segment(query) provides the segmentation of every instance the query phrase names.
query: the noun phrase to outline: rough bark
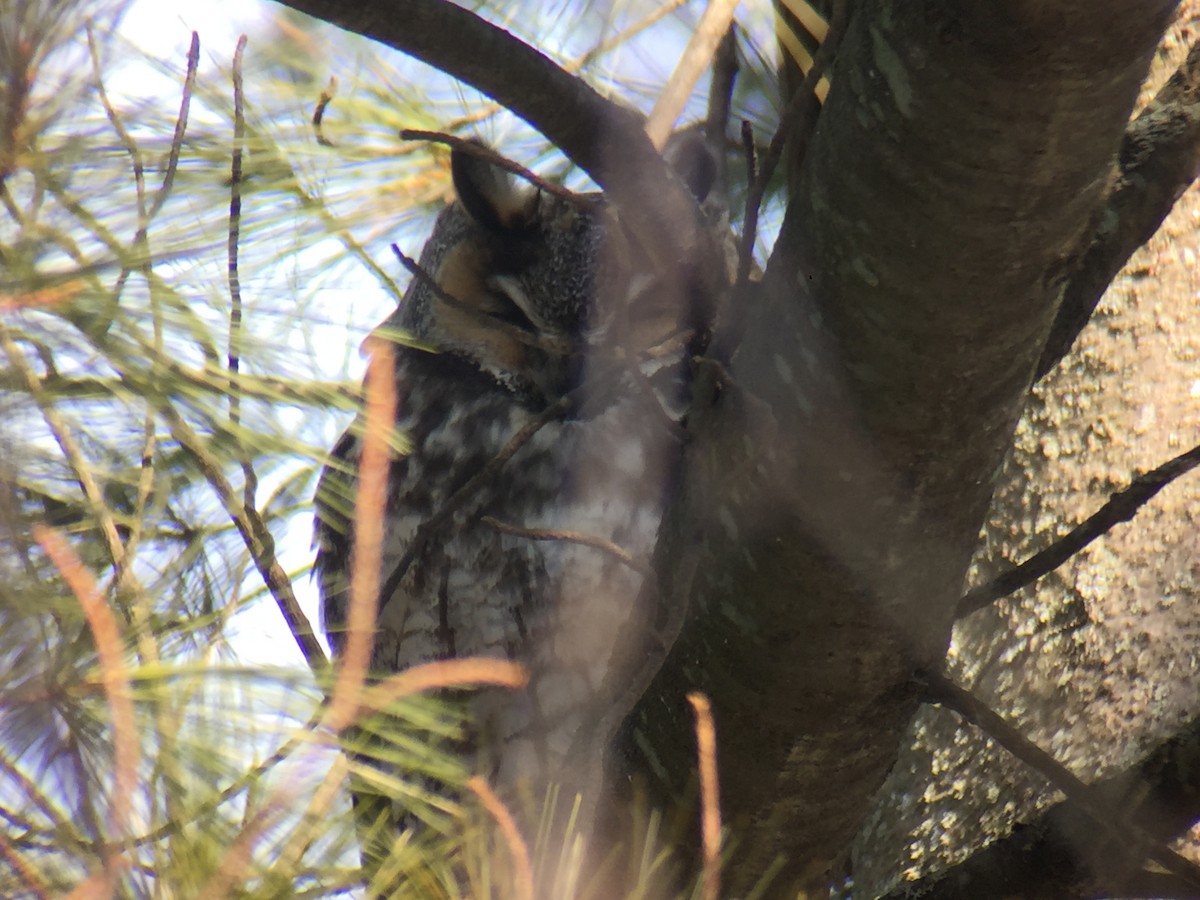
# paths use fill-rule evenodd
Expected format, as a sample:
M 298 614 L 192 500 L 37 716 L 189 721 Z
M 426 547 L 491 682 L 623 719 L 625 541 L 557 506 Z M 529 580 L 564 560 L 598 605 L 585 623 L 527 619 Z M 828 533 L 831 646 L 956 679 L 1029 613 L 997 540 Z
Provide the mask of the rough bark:
M 957 627 L 951 663 L 955 676 L 1088 782 L 1101 777 L 1138 785 L 1129 795 L 1143 798 L 1144 827 L 1164 837 L 1180 835 L 1197 815 L 1194 790 L 1173 780 L 1189 771 L 1187 758 L 1174 756 L 1194 741 L 1192 718 L 1200 707 L 1198 661 L 1192 649 L 1200 621 L 1195 545 L 1198 480 L 1193 472 L 1170 485 L 1127 525 L 1115 529 L 1067 565 L 993 608 L 970 617 Z M 1038 386 L 1021 423 L 988 520 L 973 582 L 986 582 L 1000 567 L 1025 559 L 1101 506 L 1136 476 L 1200 442 L 1200 365 L 1196 352 L 1200 195 L 1195 187 L 1181 199 L 1160 232 L 1133 259 L 1113 284 L 1069 353 Z M 1003 870 L 1021 896 L 1174 895 L 1091 826 L 1060 828 L 1068 813 L 1041 811 L 1054 800 L 1043 779 L 943 712 L 926 710 L 914 724 L 914 747 L 903 753 L 856 852 L 855 879 L 868 894 L 881 892 L 896 877 L 929 876 L 919 887 L 974 897 L 983 872 Z M 1153 111 L 1163 98 L 1149 95 L 1184 58 L 1200 24 L 1200 4 L 1192 2 L 1161 49 L 1156 73 L 1141 103 Z M 1008 833 L 1018 822 L 1026 824 L 975 860 L 968 859 L 985 840 Z M 1053 861 L 1063 880 L 1033 891 Z M 1165 167 L 1148 158 L 1146 171 L 1169 171 L 1174 149 L 1167 143 Z M 1171 734 L 1174 739 L 1135 768 L 1139 756 Z M 1143 182 L 1151 199 L 1174 180 L 1168 173 L 1161 184 Z
M 731 810 L 748 818 L 747 852 L 738 856 L 746 883 L 781 853 L 793 860 L 785 877 L 801 881 L 832 861 L 853 834 L 895 756 L 897 739 L 914 701 L 907 682 L 913 664 L 943 655 L 956 600 L 992 487 L 1059 300 L 1065 259 L 1089 227 L 1166 12 L 1115 6 L 1106 20 L 1080 16 L 1052 34 L 1037 13 L 1029 20 L 971 4 L 880 4 L 859 7 L 840 50 L 829 96 L 741 350 L 731 364 L 725 402 L 744 394 L 761 404 L 763 423 L 735 436 L 725 427 L 696 439 L 717 460 L 705 504 L 717 521 L 705 534 L 698 576 L 708 639 L 687 636 L 678 646 L 719 710 L 724 795 Z M 1119 49 L 1105 33 L 1111 27 L 1123 31 Z
M 1081 898 L 1107 895 L 1126 897 L 1195 897 L 1196 887 L 1165 872 L 1146 871 L 1142 858 L 1110 840 L 1098 839 L 1096 824 L 1069 803 L 1058 803 L 955 867 L 906 885 L 888 896 L 928 900 L 981 899 L 1011 897 Z M 1098 794 L 1146 834 L 1166 844 L 1184 835 L 1200 815 L 1200 722 L 1195 721 L 1156 748 L 1136 766 L 1094 784 Z
M 1200 44 L 1196 45 L 1153 101 L 1146 106 L 1126 132 L 1120 152 L 1117 178 L 1094 233 L 1088 236 L 1080 253 L 1038 368 L 1038 378 L 1043 376 L 1068 352 L 1078 334 L 1092 317 L 1101 296 L 1132 254 L 1155 233 L 1180 196 L 1200 173 Z

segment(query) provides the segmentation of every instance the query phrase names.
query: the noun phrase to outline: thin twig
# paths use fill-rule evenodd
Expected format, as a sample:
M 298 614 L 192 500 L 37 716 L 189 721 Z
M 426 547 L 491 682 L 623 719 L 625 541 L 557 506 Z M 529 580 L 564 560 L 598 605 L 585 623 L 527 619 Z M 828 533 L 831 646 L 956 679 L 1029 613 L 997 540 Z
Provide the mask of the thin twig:
M 738 0 L 710 0 L 679 61 L 659 96 L 646 122 L 645 130 L 656 149 L 662 150 L 695 87 L 701 75 L 710 65 L 723 38 L 730 29 L 733 16 Z
M 694 711 L 699 773 L 701 812 L 701 829 L 703 860 L 702 893 L 704 900 L 718 900 L 720 892 L 720 842 L 721 822 L 715 729 L 710 701 L 702 692 L 691 692 L 686 696 Z
M 240 287 L 239 260 L 240 227 L 242 203 L 242 167 L 245 138 L 244 101 L 242 66 L 248 36 L 242 34 L 238 40 L 232 62 L 232 76 L 234 103 L 234 131 L 231 161 L 230 205 L 227 250 L 227 273 L 231 304 L 229 318 L 227 362 L 232 389 L 229 394 L 229 413 L 232 431 L 237 434 L 240 423 L 240 392 L 237 388 L 243 332 L 243 308 Z M 243 501 L 247 507 L 256 507 L 257 478 L 248 449 L 244 448 L 239 454 L 243 476 Z
M 401 251 L 397 244 L 392 244 L 391 249 L 399 261 L 412 276 L 426 285 L 435 296 L 449 306 L 487 325 L 490 330 L 502 333 L 524 345 L 563 357 L 571 352 L 570 340 L 563 337 L 547 337 L 530 332 L 517 326 L 487 315 L 447 291 L 414 259 Z
M 355 497 L 354 532 L 345 641 L 326 721 L 332 731 L 341 732 L 354 720 L 371 660 L 378 611 L 380 574 L 390 466 L 389 437 L 396 422 L 397 402 L 393 352 L 388 341 L 368 339 L 371 354 L 366 379 L 366 415 Z
M 746 164 L 748 183 L 754 183 L 758 176 L 758 169 L 757 150 L 754 139 L 753 127 L 750 121 L 744 119 L 741 123 L 741 137 Z
M 155 196 L 148 214 L 151 219 L 160 211 L 169 196 L 173 186 L 189 117 L 190 103 L 197 76 L 200 47 L 198 33 L 193 30 L 188 54 L 186 73 L 182 89 L 180 108 L 176 121 L 162 183 Z
M 84 455 L 71 430 L 43 388 L 40 378 L 28 361 L 5 324 L 0 320 L 0 346 L 5 352 L 11 365 L 22 377 L 26 389 L 33 398 L 69 465 L 82 490 L 90 511 L 95 518 L 114 569 L 120 566 L 125 553 L 113 516 L 95 479 L 90 463 Z
M 93 638 L 101 671 L 101 679 L 110 713 L 114 762 L 110 820 L 115 831 L 120 835 L 128 832 L 132 810 L 132 799 L 136 789 L 140 754 L 127 665 L 124 658 L 124 646 L 116 619 L 103 597 L 94 579 L 67 542 L 53 528 L 35 523 L 32 534 L 80 603 Z M 114 865 L 115 854 L 105 854 L 105 869 Z
M 277 801 L 262 808 L 253 814 L 225 851 L 215 872 L 195 896 L 197 900 L 221 900 L 237 893 L 235 889 L 244 881 L 246 872 L 254 861 L 255 844 L 278 822 L 287 806 L 280 796 Z
M 532 867 L 527 843 L 522 836 L 511 813 L 483 778 L 476 775 L 468 780 L 467 787 L 478 796 L 485 808 L 497 823 L 508 847 L 514 866 L 514 886 L 518 900 L 532 900 L 534 893 Z
M 1170 483 L 1200 465 L 1200 444 L 1146 473 L 1137 476 L 1128 487 L 1113 495 L 1102 507 L 1065 535 L 1021 564 L 997 576 L 993 580 L 970 591 L 959 600 L 956 616 L 964 617 L 1034 582 L 1057 568 L 1121 522 L 1130 521 L 1140 509 Z
M 289 578 L 279 563 L 274 550 L 274 539 L 256 508 L 244 505 L 226 476 L 220 463 L 209 450 L 205 443 L 172 405 L 165 403 L 159 408 L 174 438 L 192 455 L 238 530 L 268 589 L 275 600 L 311 671 L 319 675 L 329 666 L 324 651 L 308 619 L 297 601 Z
M 737 55 L 737 23 L 731 22 L 714 55 L 707 112 L 705 122 L 705 135 L 709 146 L 717 155 L 718 183 L 723 188 L 728 184 L 725 145 L 732 105 L 732 98 L 739 70 Z
M 453 149 L 486 161 L 521 178 L 541 190 L 585 210 L 594 205 L 594 200 L 586 194 L 577 193 L 543 178 L 517 163 L 510 160 L 483 144 L 442 132 L 413 129 L 402 129 L 399 133 L 399 137 L 404 140 L 423 141 L 445 144 Z
M 748 322 L 750 293 L 749 279 L 753 264 L 753 254 L 761 208 L 767 188 L 785 148 L 791 143 L 795 163 L 799 166 L 819 111 L 819 100 L 815 90 L 820 78 L 832 61 L 845 30 L 849 15 L 849 0 L 834 0 L 834 10 L 825 39 L 803 80 L 790 99 L 766 152 L 758 161 L 757 176 L 751 183 L 747 194 L 736 276 L 728 321 L 720 337 L 719 346 L 714 346 L 713 355 L 719 359 L 729 359 L 739 346 Z
M 333 143 L 324 136 L 322 125 L 325 112 L 335 96 L 338 84 L 336 76 L 331 76 L 326 88 L 321 92 L 312 118 L 312 122 L 318 144 L 327 147 L 334 147 Z
M 130 522 L 125 543 L 125 553 L 117 575 L 117 583 L 122 587 L 135 589 L 140 593 L 141 589 L 131 563 L 135 556 L 147 523 L 147 508 L 154 490 L 155 476 L 154 459 L 157 446 L 157 431 L 153 406 L 150 402 L 144 404 L 146 417 L 143 429 L 142 448 L 139 463 L 139 474 L 133 512 Z M 157 650 L 152 642 L 139 640 L 139 648 L 149 663 L 157 662 Z
M 49 888 L 41 878 L 36 869 L 9 843 L 4 834 L 0 833 L 0 855 L 20 880 L 24 889 L 39 900 L 48 900 L 52 895 Z
M 513 689 L 523 689 L 528 683 L 528 673 L 520 664 L 505 660 L 481 657 L 466 657 L 425 663 L 411 667 L 388 677 L 364 691 L 360 704 L 359 715 L 385 711 L 397 700 L 433 690 L 479 686 L 503 687 Z
M 614 557 L 634 571 L 647 578 L 654 577 L 650 567 L 633 556 L 628 550 L 613 542 L 597 535 L 574 531 L 538 528 L 528 528 L 501 521 L 490 515 L 480 517 L 480 522 L 502 533 L 540 541 L 558 541 L 582 545 L 602 551 Z
M 1200 867 L 1149 837 L 1119 809 L 1109 803 L 1092 787 L 1084 783 L 1053 757 L 1025 737 L 1005 719 L 971 693 L 940 673 L 922 670 L 917 676 L 926 691 L 927 700 L 947 707 L 978 728 L 1002 747 L 1044 777 L 1102 829 L 1123 845 L 1132 847 L 1147 859 L 1153 861 L 1194 888 L 1200 890 Z

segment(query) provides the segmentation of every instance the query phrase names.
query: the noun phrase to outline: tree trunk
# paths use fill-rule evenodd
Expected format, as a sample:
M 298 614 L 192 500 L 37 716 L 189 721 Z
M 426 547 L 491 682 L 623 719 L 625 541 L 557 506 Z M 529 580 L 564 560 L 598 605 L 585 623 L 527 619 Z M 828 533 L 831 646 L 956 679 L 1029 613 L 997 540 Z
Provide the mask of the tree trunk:
M 1060 569 L 1001 604 L 965 619 L 955 631 L 955 677 L 1089 782 L 1128 767 L 1154 743 L 1172 734 L 1200 708 L 1200 663 L 1192 649 L 1200 623 L 1195 537 L 1200 485 L 1194 473 L 1170 485 L 1129 524 L 1116 529 Z M 1000 568 L 1028 557 L 1087 516 L 1136 476 L 1200 442 L 1200 363 L 1195 350 L 1200 194 L 1194 187 L 1178 203 L 1162 229 L 1131 261 L 1105 297 L 1070 355 L 1038 385 L 1023 417 L 987 522 L 974 580 L 985 581 Z M 927 873 L 962 860 L 983 842 L 1035 817 L 1053 797 L 1043 780 L 944 711 L 928 710 L 918 719 L 914 748 L 903 754 L 856 853 L 856 880 L 869 895 L 883 892 L 898 872 Z M 1118 893 L 1143 860 L 1125 858 L 1092 827 L 1046 834 L 1061 844 L 1060 875 L 1075 866 L 1082 874 L 1061 897 Z M 1172 765 L 1136 773 L 1117 808 L 1159 824 L 1180 819 L 1136 805 L 1177 771 Z M 1192 2 L 1167 42 L 1150 83 L 1156 87 L 1181 62 L 1200 19 L 1200 3 Z M 1025 878 L 1036 860 L 1019 854 L 1004 857 L 1009 878 Z
M 724 805 L 730 817 L 749 821 L 733 889 L 744 889 L 779 853 L 789 856 L 787 879 L 801 881 L 828 866 L 853 835 L 896 755 L 899 737 L 917 701 L 910 677 L 915 666 L 941 664 L 963 578 L 999 470 L 1055 311 L 1072 256 L 1090 235 L 1121 135 L 1170 7 L 1110 3 L 1106 12 L 1059 8 L 1049 21 L 1039 5 L 1018 11 L 951 3 L 860 5 L 839 50 L 833 83 L 742 345 L 728 367 L 716 405 L 697 418 L 681 514 L 674 520 L 665 569 L 674 588 L 696 581 L 696 613 L 644 707 L 642 722 L 667 771 L 683 770 L 685 736 L 669 741 L 663 709 L 682 709 L 681 687 L 703 687 L 718 711 Z

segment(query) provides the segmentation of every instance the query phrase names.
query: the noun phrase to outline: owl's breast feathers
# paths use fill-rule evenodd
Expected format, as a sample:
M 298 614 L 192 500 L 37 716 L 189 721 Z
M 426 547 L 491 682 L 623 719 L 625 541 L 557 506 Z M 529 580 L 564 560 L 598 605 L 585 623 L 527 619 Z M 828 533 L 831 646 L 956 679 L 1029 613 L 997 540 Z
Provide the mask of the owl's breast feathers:
M 397 424 L 411 442 L 411 452 L 391 462 L 380 583 L 394 585 L 380 601 L 372 668 L 383 674 L 435 659 L 481 655 L 519 660 L 528 667 L 532 681 L 524 696 L 482 694 L 478 704 L 490 766 L 503 781 L 555 773 L 576 753 L 587 754 L 612 735 L 614 711 L 626 708 L 620 696 L 644 657 L 655 596 L 643 583 L 655 544 L 670 467 L 678 448 L 672 433 L 646 411 L 645 398 L 619 396 L 593 418 L 550 421 L 537 430 L 503 467 L 410 556 L 419 530 L 537 414 L 483 373 L 450 355 L 399 347 L 396 356 L 402 406 Z M 351 566 L 353 483 L 361 446 L 354 426 L 339 441 L 318 488 L 317 563 L 323 622 L 336 652 L 341 648 Z
M 648 572 L 680 447 L 677 427 L 687 405 L 688 344 L 695 327 L 689 278 L 650 258 L 599 194 L 567 197 L 518 184 L 476 152 L 454 151 L 452 173 L 458 200 L 441 211 L 404 299 L 385 327 L 406 332 L 426 349 L 397 345 L 398 427 L 410 441 L 410 451 L 390 464 L 373 668 L 380 675 L 432 660 L 480 655 L 518 660 L 529 670 L 530 683 L 523 692 L 482 691 L 472 695 L 476 769 L 508 785 L 526 779 L 536 788 L 558 780 L 593 796 L 610 740 L 667 650 L 658 636 L 658 594 Z M 353 501 L 361 428 L 354 425 L 339 441 L 318 486 L 317 563 L 324 624 L 335 651 L 341 653 L 353 552 Z M 565 397 L 571 401 L 564 417 L 543 422 L 492 476 L 471 482 L 510 441 Z M 703 203 L 713 177 L 688 162 L 704 158 L 704 142 L 691 141 L 673 162 Z

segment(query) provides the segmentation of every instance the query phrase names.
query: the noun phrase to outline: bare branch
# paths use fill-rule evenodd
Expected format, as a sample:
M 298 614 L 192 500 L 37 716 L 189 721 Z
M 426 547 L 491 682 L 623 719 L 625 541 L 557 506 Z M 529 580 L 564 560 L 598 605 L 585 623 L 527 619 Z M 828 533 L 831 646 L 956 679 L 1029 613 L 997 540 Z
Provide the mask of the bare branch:
M 1048 574 L 1121 522 L 1130 521 L 1139 510 L 1170 483 L 1200 465 L 1200 444 L 1147 473 L 1137 476 L 1129 487 L 1113 495 L 1103 506 L 1070 532 L 1024 562 L 969 592 L 959 602 L 956 615 L 960 618 L 985 607 Z
M 398 133 L 403 140 L 424 141 L 445 144 L 453 149 L 486 161 L 493 165 L 518 176 L 540 190 L 557 197 L 579 208 L 585 208 L 592 203 L 590 198 L 547 180 L 483 144 L 443 132 L 414 129 L 403 129 Z
M 615 543 L 597 535 L 574 531 L 524 527 L 501 521 L 490 515 L 480 517 L 480 522 L 502 533 L 540 541 L 559 541 L 591 547 L 609 554 L 646 578 L 654 578 L 652 570 L 645 564 L 635 558 L 629 551 Z
M 324 136 L 322 128 L 323 118 L 328 105 L 332 102 L 337 90 L 337 76 L 331 76 L 326 88 L 321 92 L 312 118 L 312 122 L 318 143 L 323 146 L 330 147 L 335 145 Z
M 745 330 L 749 299 L 749 280 L 760 212 L 767 187 L 784 150 L 790 146 L 795 166 L 800 164 L 820 110 L 820 101 L 814 89 L 832 61 L 845 30 L 849 14 L 849 0 L 835 0 L 835 8 L 825 39 L 804 78 L 790 99 L 767 150 L 757 162 L 757 173 L 747 193 L 737 272 L 728 322 L 712 351 L 718 359 L 729 359 L 739 345 Z
M 256 508 L 245 506 L 224 473 L 220 464 L 202 440 L 174 407 L 165 403 L 159 408 L 174 437 L 194 458 L 238 530 L 267 587 L 282 612 L 286 622 L 310 668 L 317 675 L 327 669 L 328 661 L 311 624 L 296 600 L 289 578 L 279 563 L 274 550 L 274 539 Z
M 190 101 L 197 75 L 200 47 L 198 34 L 193 31 L 188 54 L 186 73 L 182 91 L 181 101 L 164 174 L 162 184 L 152 203 L 148 215 L 151 219 L 159 212 L 166 201 L 173 186 L 189 115 Z
M 747 120 L 742 120 L 740 131 L 742 144 L 746 167 L 748 183 L 754 183 L 758 176 L 758 169 L 757 150 L 755 144 L 752 124 Z
M 247 41 L 246 35 L 241 35 L 236 45 L 232 63 L 232 72 L 234 103 L 234 129 L 231 161 L 230 206 L 227 246 L 227 274 L 231 303 L 229 316 L 227 365 L 232 382 L 235 386 L 240 367 L 243 313 L 239 269 L 239 246 L 242 200 L 241 192 L 243 155 L 245 142 L 244 101 L 242 63 Z M 243 490 L 244 503 L 248 507 L 256 506 L 257 478 L 248 452 L 242 452 L 240 461 L 244 479 Z M 240 393 L 236 388 L 228 394 L 231 429 L 236 432 L 240 423 Z
M 608 192 L 629 228 L 643 243 L 651 257 L 672 264 L 690 260 L 695 264 L 694 282 L 705 291 L 715 292 L 724 279 L 718 254 L 707 252 L 712 240 L 698 206 L 684 185 L 675 179 L 643 131 L 642 117 L 635 111 L 608 100 L 533 47 L 469 11 L 444 0 L 407 0 L 402 17 L 388 0 L 284 0 L 286 5 L 400 50 L 474 86 L 533 125 Z
M 703 692 L 691 692 L 686 696 L 694 711 L 701 805 L 701 830 L 703 857 L 702 890 L 703 900 L 718 900 L 720 893 L 720 837 L 721 823 L 715 729 L 710 701 Z

